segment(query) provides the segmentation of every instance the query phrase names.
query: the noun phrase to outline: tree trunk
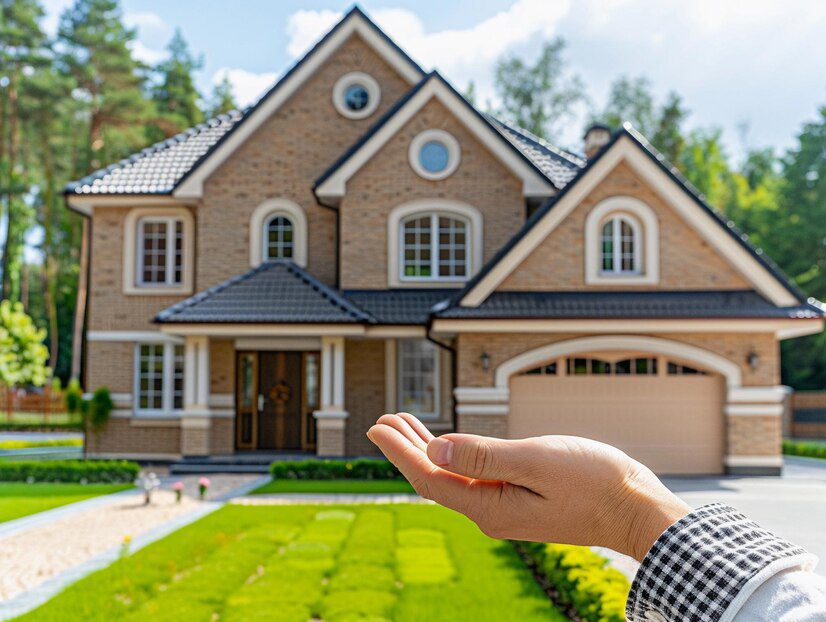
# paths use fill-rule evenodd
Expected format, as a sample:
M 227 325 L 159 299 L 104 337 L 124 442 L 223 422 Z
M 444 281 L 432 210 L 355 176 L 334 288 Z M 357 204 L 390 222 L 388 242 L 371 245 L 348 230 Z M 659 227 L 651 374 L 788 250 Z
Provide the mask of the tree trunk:
M 53 370 L 57 369 L 59 352 L 59 328 L 57 310 L 57 266 L 54 256 L 55 198 L 54 187 L 55 183 L 53 162 L 47 133 L 43 133 L 41 137 L 41 145 L 44 170 L 44 241 L 44 262 L 43 269 L 44 291 L 44 301 L 47 313 L 49 328 L 49 365 Z
M 17 75 L 13 70 L 9 78 L 8 98 L 9 130 L 8 166 L 6 192 L 6 235 L 3 242 L 2 257 L 2 289 L 0 293 L 2 298 L 9 298 L 11 281 L 9 271 L 10 262 L 11 236 L 13 229 L 13 204 L 15 178 L 16 159 L 19 142 L 18 128 L 17 87 Z

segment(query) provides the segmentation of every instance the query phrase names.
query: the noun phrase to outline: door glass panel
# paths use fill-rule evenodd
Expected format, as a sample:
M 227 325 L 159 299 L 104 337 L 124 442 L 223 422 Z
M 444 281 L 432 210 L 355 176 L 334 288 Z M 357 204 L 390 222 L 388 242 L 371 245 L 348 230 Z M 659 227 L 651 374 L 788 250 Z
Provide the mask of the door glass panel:
M 255 397 L 253 394 L 253 380 L 254 366 L 253 355 L 243 355 L 241 358 L 241 379 L 242 383 L 241 392 L 241 406 L 244 408 L 252 408 Z

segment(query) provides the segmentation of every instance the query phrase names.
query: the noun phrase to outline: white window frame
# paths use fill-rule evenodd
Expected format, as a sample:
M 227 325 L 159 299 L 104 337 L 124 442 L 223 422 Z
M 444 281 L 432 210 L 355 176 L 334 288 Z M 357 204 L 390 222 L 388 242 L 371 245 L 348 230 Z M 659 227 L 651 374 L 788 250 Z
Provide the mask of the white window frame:
M 381 89 L 378 82 L 371 76 L 363 72 L 351 72 L 338 79 L 333 88 L 332 97 L 333 103 L 337 111 L 343 116 L 350 119 L 357 120 L 366 118 L 370 116 L 375 112 L 379 105 L 381 100 Z M 368 102 L 366 107 L 360 110 L 353 110 L 348 107 L 344 99 L 347 89 L 356 84 L 363 86 L 368 94 Z
M 472 263 L 470 255 L 472 242 L 470 230 L 472 226 L 469 220 L 462 216 L 445 212 L 425 212 L 410 215 L 401 220 L 399 227 L 399 280 L 403 282 L 435 282 L 462 283 L 468 280 Z M 465 223 L 465 274 L 460 276 L 439 276 L 439 266 L 441 245 L 439 239 L 439 220 L 442 216 Z M 430 218 L 430 260 L 431 276 L 408 276 L 404 275 L 405 267 L 405 225 L 411 221 L 424 218 Z
M 138 234 L 135 263 L 136 267 L 135 282 L 137 287 L 165 287 L 178 288 L 184 279 L 184 251 L 183 247 L 184 241 L 182 237 L 181 258 L 181 283 L 175 283 L 176 259 L 176 233 L 178 222 L 182 228 L 182 236 L 185 236 L 185 227 L 182 219 L 174 216 L 161 217 L 157 216 L 147 216 L 139 219 L 137 223 Z M 145 235 L 145 227 L 149 224 L 161 224 L 165 226 L 166 236 L 166 261 L 164 281 L 144 281 L 144 267 L 145 251 L 144 247 Z
M 403 355 L 404 343 L 419 342 L 430 346 L 433 357 L 433 378 L 432 378 L 434 390 L 433 403 L 436 411 L 428 413 L 410 413 L 427 422 L 440 419 L 441 399 L 441 375 L 440 370 L 441 358 L 439 350 L 433 343 L 425 339 L 398 339 L 396 347 L 396 386 L 398 405 L 399 410 L 403 410 L 403 380 L 404 376 L 403 361 Z
M 271 219 L 277 216 L 284 216 L 292 222 L 293 228 L 293 256 L 291 260 L 301 267 L 307 267 L 308 242 L 308 229 L 306 212 L 295 202 L 286 198 L 274 198 L 263 201 L 251 214 L 249 234 L 250 238 L 250 267 L 257 267 L 265 261 L 267 240 L 266 229 Z
M 285 259 L 292 260 L 295 255 L 296 248 L 295 237 L 295 232 L 296 228 L 292 218 L 286 213 L 277 211 L 268 215 L 263 225 L 262 238 L 262 261 L 270 261 L 280 259 Z M 292 249 L 291 257 L 275 257 L 271 258 L 269 255 L 269 228 L 272 222 L 275 218 L 283 218 L 289 222 L 292 232 L 291 251 Z
M 641 238 L 639 225 L 636 220 L 623 213 L 616 213 L 603 220 L 600 226 L 600 275 L 609 277 L 618 276 L 636 276 L 640 274 L 641 258 L 641 250 L 640 246 Z M 632 238 L 632 266 L 630 270 L 623 269 L 622 230 L 623 223 L 627 223 L 631 230 Z M 603 230 L 610 222 L 612 230 L 612 266 L 609 270 L 604 268 Z
M 184 406 L 182 393 L 182 403 L 181 408 L 174 408 L 174 383 L 175 361 L 175 347 L 185 347 L 177 343 L 160 343 L 156 341 L 136 342 L 134 350 L 133 381 L 133 409 L 135 416 L 153 417 L 164 416 L 178 416 L 182 411 Z M 141 408 L 141 390 L 140 386 L 141 360 L 141 350 L 142 346 L 159 347 L 163 349 L 162 388 L 162 401 L 161 408 Z M 184 352 L 182 375 L 186 383 L 186 358 Z
M 452 134 L 440 129 L 428 129 L 418 134 L 410 143 L 408 154 L 409 162 L 414 171 L 422 178 L 433 181 L 445 179 L 454 173 L 461 161 L 461 149 L 458 141 Z M 430 142 L 438 142 L 444 145 L 448 153 L 448 164 L 443 170 L 434 172 L 426 169 L 421 165 L 420 152 L 424 145 Z
M 194 219 L 190 210 L 183 207 L 148 207 L 146 208 L 132 208 L 127 215 L 124 222 L 123 253 L 123 293 L 127 295 L 187 295 L 193 292 L 194 253 Z M 170 270 L 174 271 L 174 263 L 169 262 L 170 255 L 174 260 L 174 236 L 171 245 L 167 244 L 167 268 L 167 283 L 144 283 L 142 274 L 143 262 L 143 222 L 162 222 L 173 223 L 179 220 L 183 226 L 181 283 L 170 282 Z
M 585 221 L 585 284 L 590 285 L 657 285 L 660 279 L 659 232 L 658 218 L 652 208 L 638 198 L 627 196 L 616 196 L 601 201 L 590 210 Z M 630 222 L 635 233 L 635 272 L 611 272 L 602 270 L 602 227 L 609 219 L 620 216 Z
M 421 287 L 424 283 L 429 287 L 455 287 L 469 280 L 482 267 L 483 237 L 484 220 L 479 210 L 467 204 L 447 199 L 422 199 L 409 202 L 396 207 L 389 213 L 387 235 L 388 251 L 387 262 L 389 287 Z M 403 224 L 412 217 L 421 217 L 427 215 L 441 215 L 465 220 L 467 228 L 466 239 L 466 247 L 467 274 L 463 277 L 404 277 L 403 272 L 404 268 L 403 253 Z

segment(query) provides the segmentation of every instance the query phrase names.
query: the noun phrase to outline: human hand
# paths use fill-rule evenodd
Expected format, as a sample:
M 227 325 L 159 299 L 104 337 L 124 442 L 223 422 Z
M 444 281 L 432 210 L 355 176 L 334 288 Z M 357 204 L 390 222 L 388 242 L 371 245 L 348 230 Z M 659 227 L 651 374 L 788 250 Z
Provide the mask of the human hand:
M 366 434 L 411 483 L 418 494 L 468 516 L 490 537 L 546 542 L 604 546 L 641 560 L 664 530 L 691 511 L 690 507 L 670 492 L 649 469 L 614 447 L 588 439 L 569 436 L 546 436 L 516 440 L 509 440 L 454 433 L 435 438 L 419 420 L 407 413 L 381 416 Z

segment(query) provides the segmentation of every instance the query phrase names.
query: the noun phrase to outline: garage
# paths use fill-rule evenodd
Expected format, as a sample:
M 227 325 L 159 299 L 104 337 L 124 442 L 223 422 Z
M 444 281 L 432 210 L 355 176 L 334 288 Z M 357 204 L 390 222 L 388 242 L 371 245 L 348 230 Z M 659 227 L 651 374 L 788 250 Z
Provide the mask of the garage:
M 725 436 L 723 408 L 726 382 L 722 376 L 688 362 L 666 356 L 625 352 L 597 352 L 556 358 L 510 376 L 508 434 L 512 439 L 547 434 L 575 435 L 596 439 L 616 446 L 661 474 L 722 473 Z

